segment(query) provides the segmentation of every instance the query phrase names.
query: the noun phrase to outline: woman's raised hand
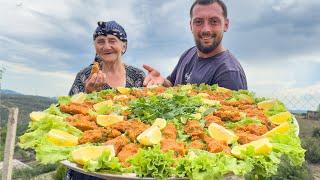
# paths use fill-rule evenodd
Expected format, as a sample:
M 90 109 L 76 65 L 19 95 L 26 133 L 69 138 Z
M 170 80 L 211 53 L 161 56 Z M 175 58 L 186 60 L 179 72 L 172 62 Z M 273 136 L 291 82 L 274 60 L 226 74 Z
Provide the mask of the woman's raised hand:
M 94 91 L 98 91 L 102 90 L 104 85 L 105 85 L 107 81 L 106 74 L 105 74 L 100 70 L 96 73 L 91 74 L 85 82 L 85 91 L 86 93 L 90 93 Z

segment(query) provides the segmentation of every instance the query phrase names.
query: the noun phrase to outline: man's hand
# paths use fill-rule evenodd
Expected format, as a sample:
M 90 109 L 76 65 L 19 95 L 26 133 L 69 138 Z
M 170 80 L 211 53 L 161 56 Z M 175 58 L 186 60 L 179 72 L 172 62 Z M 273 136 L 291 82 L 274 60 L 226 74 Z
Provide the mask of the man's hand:
M 98 91 L 102 90 L 103 86 L 106 84 L 107 77 L 106 79 L 106 74 L 104 74 L 100 69 L 97 73 L 91 74 L 87 80 L 85 82 L 85 91 L 86 93 L 90 93 L 94 91 Z
M 164 79 L 160 74 L 160 72 L 149 66 L 144 64 L 143 67 L 145 69 L 149 72 L 148 73 L 145 79 L 144 80 L 143 85 L 149 87 L 147 86 L 158 85 L 164 85 L 165 81 L 165 77 Z

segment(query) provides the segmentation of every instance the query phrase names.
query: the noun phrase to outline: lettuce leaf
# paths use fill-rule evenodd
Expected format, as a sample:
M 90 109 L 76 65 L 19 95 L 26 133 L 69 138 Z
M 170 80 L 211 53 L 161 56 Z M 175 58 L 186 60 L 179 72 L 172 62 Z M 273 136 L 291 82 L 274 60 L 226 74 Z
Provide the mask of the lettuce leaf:
M 186 176 L 192 180 L 202 179 L 204 180 L 217 179 L 221 178 L 225 175 L 233 172 L 234 174 L 239 175 L 243 175 L 251 171 L 253 167 L 250 163 L 246 163 L 231 156 L 224 153 L 217 153 L 215 154 L 200 150 L 190 150 L 188 155 L 183 158 L 179 159 L 176 168 L 176 176 L 180 177 L 184 177 Z
M 250 164 L 254 167 L 250 173 L 246 174 L 246 178 L 250 179 L 254 177 L 258 177 L 258 179 L 265 179 L 277 173 L 277 169 L 280 162 L 281 154 L 279 153 L 273 152 L 273 151 L 268 154 L 264 155 L 259 155 L 255 154 L 255 152 L 253 146 L 251 146 L 246 149 L 246 151 L 241 152 L 245 154 L 246 155 L 242 157 L 245 157 L 244 161 L 246 164 Z
M 59 96 L 58 99 L 58 103 L 61 105 L 65 104 L 69 104 L 71 101 L 71 96 Z
M 284 104 L 278 100 L 276 102 L 269 110 L 265 112 L 267 116 L 271 116 L 277 114 L 281 112 L 283 112 L 287 111 L 287 110 Z
M 161 151 L 159 146 L 155 146 L 153 147 L 149 147 L 146 149 L 139 149 L 138 153 L 131 158 L 130 158 L 128 162 L 132 165 L 131 167 L 132 171 L 136 173 L 139 177 L 153 177 L 157 179 L 166 179 L 171 176 L 173 175 L 174 171 L 173 165 L 175 161 L 173 158 L 173 151 L 169 151 L 165 153 Z
M 292 131 L 286 134 L 276 134 L 271 137 L 271 139 L 270 139 L 273 146 L 273 151 L 286 155 L 287 155 L 290 162 L 293 166 L 300 166 L 305 161 L 304 158 L 306 150 L 305 150 L 301 147 L 301 143 L 299 137 L 297 136 L 296 135 L 294 131 Z
M 225 127 L 229 129 L 232 129 L 236 127 L 243 126 L 251 124 L 261 125 L 261 121 L 257 119 L 249 118 L 244 118 L 239 121 L 235 122 L 233 122 L 229 121 L 225 123 Z
M 50 114 L 59 116 L 65 118 L 63 117 L 67 117 L 71 115 L 64 113 L 62 113 L 58 107 L 56 106 L 58 105 L 52 104 L 51 104 L 49 108 L 43 111 Z
M 44 143 L 43 139 L 48 132 L 52 129 L 58 129 L 62 130 L 79 137 L 82 133 L 81 131 L 63 121 L 63 118 L 49 114 L 39 121 L 34 121 L 30 122 L 29 127 L 29 128 L 26 133 L 19 137 L 19 146 L 24 149 L 29 148 L 35 148 L 39 146 L 43 143 Z
M 47 137 L 45 137 L 41 140 L 43 141 L 35 148 L 36 154 L 36 160 L 43 164 L 52 164 L 62 160 L 69 159 L 70 157 L 70 152 L 75 149 L 79 147 L 80 146 L 65 147 L 61 146 L 57 146 L 47 141 Z
M 117 157 L 111 157 L 110 159 L 110 151 L 104 151 L 102 155 L 97 159 L 88 161 L 84 166 L 84 169 L 88 171 L 94 172 L 101 171 L 105 171 L 115 173 L 121 173 L 123 170 L 122 166 L 119 161 Z

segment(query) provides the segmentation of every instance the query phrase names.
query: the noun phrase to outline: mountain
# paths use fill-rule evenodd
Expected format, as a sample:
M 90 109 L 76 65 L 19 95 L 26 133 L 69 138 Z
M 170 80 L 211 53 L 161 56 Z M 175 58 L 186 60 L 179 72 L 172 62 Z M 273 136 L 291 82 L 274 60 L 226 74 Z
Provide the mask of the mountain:
M 57 103 L 57 100 L 51 98 L 39 96 L 26 95 L 18 94 L 1 94 L 0 99 L 1 103 L 0 110 L 0 123 L 1 127 L 6 127 L 6 125 L 8 117 L 8 107 L 17 107 L 19 108 L 18 121 L 17 134 L 19 135 L 25 131 L 28 125 L 29 121 L 29 114 L 33 111 L 42 111 L 46 109 L 51 105 L 49 104 Z
M 289 110 L 290 112 L 296 114 L 300 114 L 307 113 L 307 110 L 301 110 L 297 109 L 299 110 Z
M 0 94 L 22 94 L 15 91 L 6 89 L 1 89 L 0 92 Z

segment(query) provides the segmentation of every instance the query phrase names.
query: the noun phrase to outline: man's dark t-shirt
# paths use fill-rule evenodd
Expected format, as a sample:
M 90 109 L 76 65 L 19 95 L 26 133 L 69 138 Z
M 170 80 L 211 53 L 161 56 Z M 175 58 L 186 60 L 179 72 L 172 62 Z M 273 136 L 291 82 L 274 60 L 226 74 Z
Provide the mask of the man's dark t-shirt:
M 234 56 L 227 50 L 220 53 L 214 56 L 207 58 L 202 58 L 198 57 L 196 47 L 193 47 L 185 52 L 181 57 L 178 63 L 172 73 L 166 78 L 174 85 L 191 83 L 189 84 L 199 84 L 203 83 L 211 85 L 217 84 L 221 87 L 223 87 L 234 90 L 247 89 L 247 83 L 245 74 L 240 64 Z

